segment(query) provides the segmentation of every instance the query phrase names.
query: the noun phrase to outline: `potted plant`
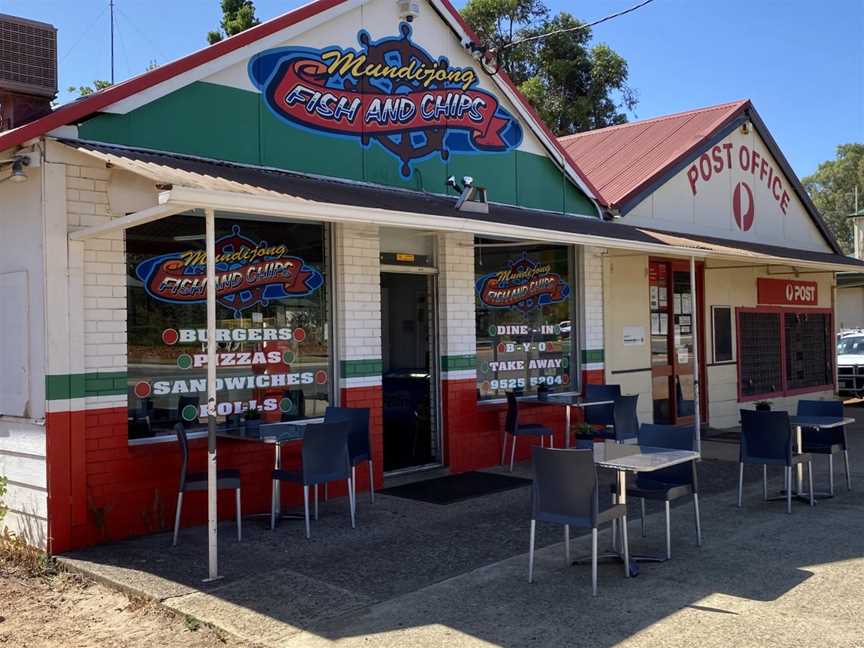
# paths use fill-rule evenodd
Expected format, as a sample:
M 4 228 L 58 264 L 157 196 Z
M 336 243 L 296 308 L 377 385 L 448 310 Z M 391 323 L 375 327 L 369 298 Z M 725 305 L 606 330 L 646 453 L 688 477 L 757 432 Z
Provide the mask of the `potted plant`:
M 588 423 L 582 422 L 577 425 L 577 438 L 593 438 L 594 429 Z
M 244 419 L 245 435 L 248 437 L 256 438 L 260 437 L 261 412 L 257 408 L 255 409 L 248 409 L 245 413 Z
M 765 400 L 760 400 L 755 403 L 755 411 L 771 411 L 772 404 L 771 401 Z

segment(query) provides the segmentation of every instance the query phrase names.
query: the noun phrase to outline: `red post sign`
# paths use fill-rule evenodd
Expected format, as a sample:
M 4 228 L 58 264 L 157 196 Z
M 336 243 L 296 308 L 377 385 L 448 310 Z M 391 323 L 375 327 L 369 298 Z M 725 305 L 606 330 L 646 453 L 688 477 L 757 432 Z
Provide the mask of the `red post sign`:
M 813 281 L 790 280 L 766 278 L 757 278 L 757 300 L 759 304 L 813 306 L 818 305 L 817 283 Z

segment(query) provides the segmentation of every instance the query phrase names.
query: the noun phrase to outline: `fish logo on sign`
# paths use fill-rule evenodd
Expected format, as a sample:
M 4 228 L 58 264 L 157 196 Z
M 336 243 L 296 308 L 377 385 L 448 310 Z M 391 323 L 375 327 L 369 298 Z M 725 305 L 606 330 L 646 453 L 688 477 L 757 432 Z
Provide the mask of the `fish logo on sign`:
M 741 181 L 737 183 L 733 191 L 732 199 L 733 215 L 738 228 L 745 232 L 751 229 L 754 219 L 755 204 L 752 191 L 746 182 Z
M 411 40 L 412 27 L 402 22 L 399 35 L 374 41 L 365 29 L 358 33 L 359 50 L 334 46 L 324 48 L 284 47 L 265 51 L 250 59 L 248 73 L 270 111 L 281 120 L 297 127 L 332 136 L 359 140 L 365 148 L 376 142 L 400 162 L 400 172 L 403 177 L 411 177 L 413 163 L 438 155 L 445 162 L 452 153 L 489 153 L 509 151 L 519 146 L 523 135 L 521 125 L 498 101 L 494 95 L 478 87 L 479 79 L 473 68 L 452 66 L 446 57 L 435 58 Z
M 482 276 L 476 283 L 475 288 L 482 304 L 490 308 L 517 309 L 524 313 L 537 308 L 561 302 L 570 296 L 570 287 L 560 274 L 552 272 L 550 264 L 540 264 L 524 254 L 520 257 L 508 263 L 505 269 Z
M 234 225 L 230 234 L 215 241 L 216 289 L 217 303 L 234 311 L 235 315 L 257 304 L 267 305 L 271 300 L 308 296 L 317 291 L 325 281 L 321 273 L 300 258 L 288 255 L 286 244 L 269 244 L 265 241 L 256 241 L 242 235 L 238 225 Z M 187 304 L 206 302 L 206 252 L 198 248 L 183 252 L 166 254 L 144 260 L 135 268 L 135 274 L 151 297 L 164 302 Z

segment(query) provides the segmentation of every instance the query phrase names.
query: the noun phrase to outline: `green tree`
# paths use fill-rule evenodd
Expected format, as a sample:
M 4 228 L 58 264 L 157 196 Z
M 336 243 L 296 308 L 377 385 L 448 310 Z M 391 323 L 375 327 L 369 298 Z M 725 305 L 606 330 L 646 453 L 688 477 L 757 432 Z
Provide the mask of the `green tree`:
M 553 131 L 560 136 L 627 122 L 625 110 L 632 110 L 637 104 L 637 94 L 628 84 L 628 68 L 625 60 L 605 44 L 590 45 L 592 30 L 586 28 L 559 34 L 509 47 L 510 43 L 559 30 L 580 27 L 583 23 L 565 11 L 553 16 L 541 0 L 469 0 L 461 13 L 484 44 L 498 50 L 501 68 L 507 73 Z
M 94 80 L 92 85 L 82 86 L 69 86 L 67 91 L 71 93 L 78 93 L 80 97 L 87 96 L 111 86 L 112 85 L 109 81 L 103 80 Z
M 822 162 L 812 175 L 803 178 L 802 183 L 845 252 L 850 255 L 854 249 L 851 224 L 848 217 L 852 214 L 855 208 L 855 189 L 858 188 L 858 209 L 864 208 L 864 143 L 850 143 L 838 146 L 835 159 Z
M 207 36 L 208 43 L 212 45 L 228 37 L 233 36 L 249 28 L 259 24 L 260 20 L 255 15 L 255 9 L 253 0 L 221 0 L 221 7 L 223 15 L 220 26 L 221 30 L 210 31 Z

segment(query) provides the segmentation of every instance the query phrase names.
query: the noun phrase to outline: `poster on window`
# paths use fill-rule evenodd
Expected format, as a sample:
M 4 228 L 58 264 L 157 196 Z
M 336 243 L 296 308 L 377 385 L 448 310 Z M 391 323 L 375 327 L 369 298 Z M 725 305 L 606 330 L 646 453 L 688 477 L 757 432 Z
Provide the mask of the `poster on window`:
M 322 414 L 330 394 L 323 225 L 278 223 L 217 217 L 216 266 L 217 327 L 217 424 L 223 431 L 254 436 L 262 424 Z M 171 434 L 178 423 L 189 429 L 203 426 L 206 421 L 208 342 L 206 324 L 207 279 L 202 218 L 180 215 L 128 229 L 126 244 L 128 317 L 127 334 L 129 394 L 129 435 L 133 438 Z
M 561 392 L 573 390 L 573 367 L 571 271 L 568 248 L 560 246 L 532 246 L 527 248 L 478 248 L 475 258 L 476 332 L 477 342 L 478 390 L 480 399 L 503 398 L 507 392 L 529 395 L 548 390 Z

